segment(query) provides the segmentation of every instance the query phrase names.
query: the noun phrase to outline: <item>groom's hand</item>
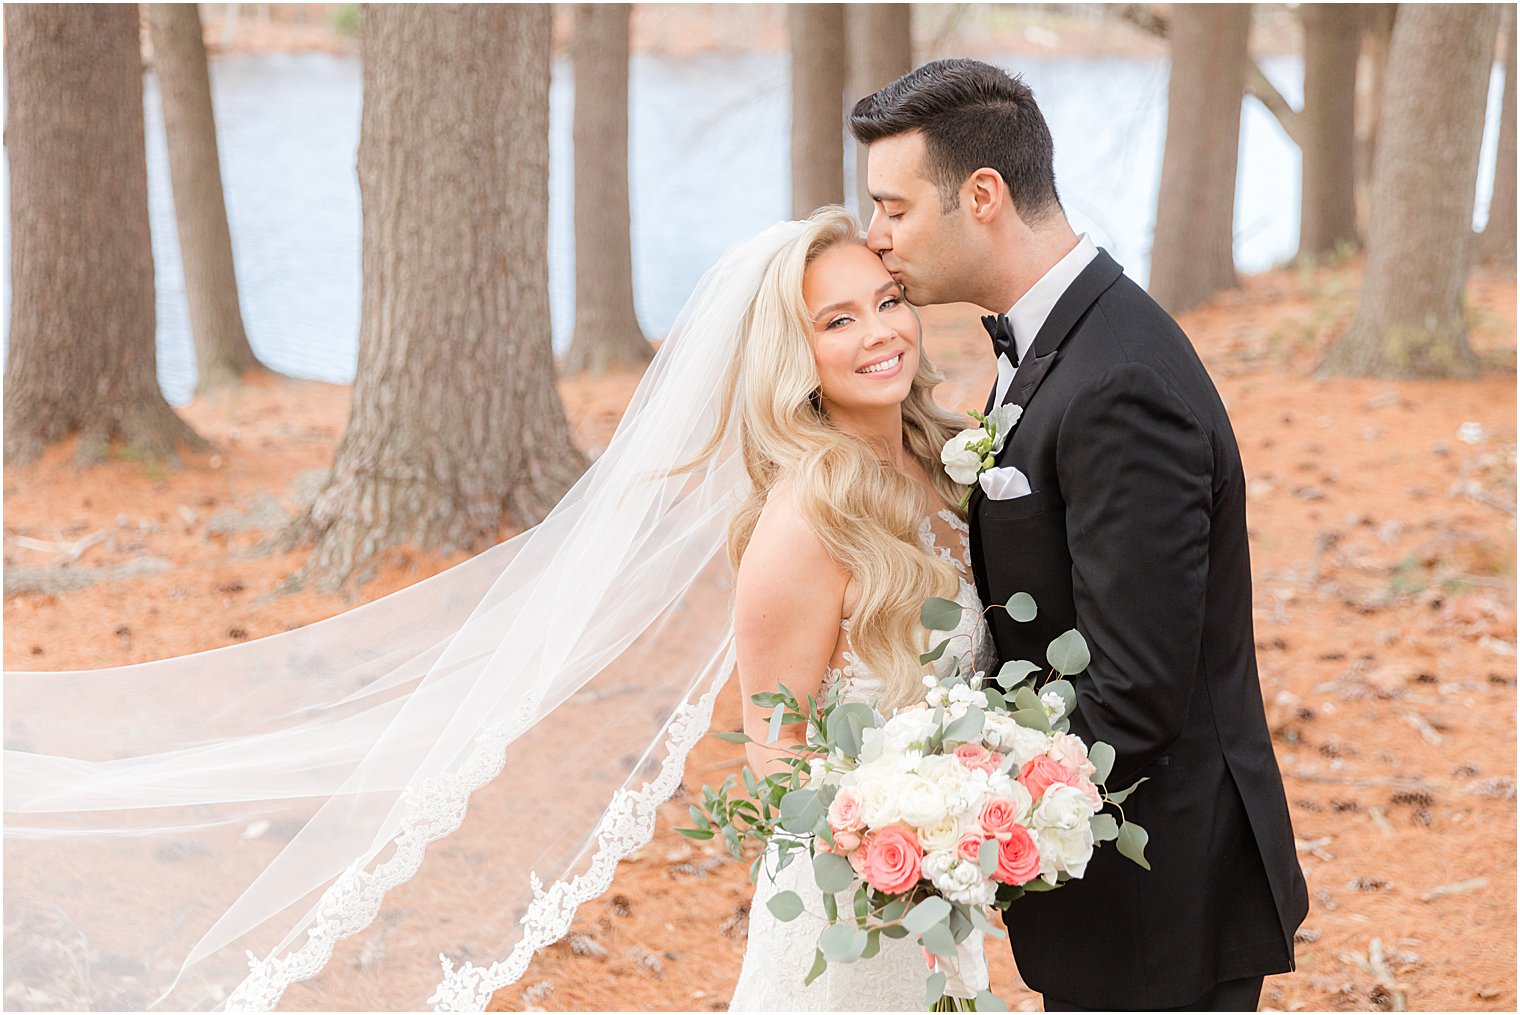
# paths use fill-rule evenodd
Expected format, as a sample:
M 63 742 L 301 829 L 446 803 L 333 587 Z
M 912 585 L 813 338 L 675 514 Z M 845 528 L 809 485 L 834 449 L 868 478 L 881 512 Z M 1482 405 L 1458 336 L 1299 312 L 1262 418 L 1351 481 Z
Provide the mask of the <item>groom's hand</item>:
M 1208 573 L 1214 454 L 1208 433 L 1156 369 L 1131 361 L 1111 368 L 1073 400 L 1058 433 L 1057 470 L 1063 494 L 1078 627 L 1091 647 L 1092 661 L 1086 677 L 1076 681 L 1079 717 L 1094 739 L 1109 743 L 1117 753 L 1109 784 L 1122 788 L 1181 735 L 1199 663 Z

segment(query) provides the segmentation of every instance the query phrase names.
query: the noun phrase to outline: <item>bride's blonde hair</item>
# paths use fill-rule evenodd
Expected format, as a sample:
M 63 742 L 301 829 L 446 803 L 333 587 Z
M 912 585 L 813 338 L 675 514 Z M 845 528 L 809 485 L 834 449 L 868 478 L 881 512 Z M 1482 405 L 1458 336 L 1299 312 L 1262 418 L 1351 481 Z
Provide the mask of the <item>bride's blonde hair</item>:
M 919 538 L 919 527 L 930 508 L 918 483 L 882 457 L 893 449 L 878 448 L 832 424 L 822 404 L 809 313 L 802 296 L 804 271 L 823 253 L 842 244 L 864 244 L 859 222 L 844 207 L 826 206 L 809 217 L 807 229 L 773 257 L 743 325 L 738 358 L 724 391 L 724 420 L 737 399 L 740 449 L 753 489 L 729 524 L 729 557 L 736 570 L 768 498 L 782 478 L 790 478 L 796 503 L 832 556 L 855 581 L 859 591 L 851 622 L 851 639 L 858 658 L 885 683 L 881 706 L 886 712 L 921 698 L 925 636 L 920 620 L 921 605 L 930 596 L 954 597 L 958 578 L 950 564 L 926 552 Z M 945 441 L 960 429 L 958 418 L 935 403 L 930 394 L 944 376 L 921 354 L 908 396 L 901 405 L 905 445 L 930 476 L 941 500 L 956 504 L 962 492 L 941 469 L 938 455 Z

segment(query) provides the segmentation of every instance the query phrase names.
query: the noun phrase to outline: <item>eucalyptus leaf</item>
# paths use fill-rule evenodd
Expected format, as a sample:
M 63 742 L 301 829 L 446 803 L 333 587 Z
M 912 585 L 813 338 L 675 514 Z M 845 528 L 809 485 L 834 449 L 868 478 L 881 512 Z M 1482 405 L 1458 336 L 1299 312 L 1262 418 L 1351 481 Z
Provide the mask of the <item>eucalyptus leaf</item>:
M 1145 829 L 1131 821 L 1127 821 L 1120 826 L 1117 838 L 1117 848 L 1120 853 L 1133 861 L 1146 870 L 1152 869 L 1144 855 L 1144 849 L 1148 842 L 1148 834 Z
M 874 727 L 874 714 L 871 707 L 861 702 L 853 702 L 836 706 L 829 714 L 826 726 L 828 740 L 849 756 L 855 757 L 860 754 L 863 744 L 862 736 L 864 729 Z
M 804 985 L 809 985 L 815 981 L 827 968 L 828 963 L 822 951 L 815 951 L 815 957 L 814 962 L 804 980 Z
M 951 910 L 950 903 L 940 896 L 930 896 L 916 905 L 903 917 L 902 925 L 912 932 L 921 934 L 927 929 L 942 922 L 948 915 Z
M 869 959 L 874 957 L 879 953 L 881 945 L 881 929 L 873 929 L 868 932 L 866 945 L 861 954 L 861 959 Z
M 944 989 L 946 981 L 946 975 L 942 972 L 935 972 L 928 977 L 926 983 L 926 1010 L 934 1010 L 936 1004 L 944 995 Z
M 814 790 L 793 790 L 782 798 L 780 823 L 783 830 L 801 835 L 812 833 L 820 819 L 825 816 L 822 807 Z
M 779 737 L 785 711 L 785 703 L 777 703 L 773 710 L 768 725 L 767 744 L 774 744 Z
M 1037 709 L 1019 709 L 1011 714 L 1011 718 L 1021 726 L 1047 733 L 1053 732 L 1048 717 L 1043 708 Z
M 964 714 L 949 723 L 944 729 L 942 739 L 948 741 L 969 743 L 980 740 L 985 723 L 985 713 L 980 709 L 971 705 Z
M 1081 673 L 1086 670 L 1091 660 L 1090 652 L 1085 639 L 1077 630 L 1071 629 L 1054 639 L 1047 648 L 1047 659 L 1051 667 L 1064 676 L 1069 676 Z
M 921 610 L 921 624 L 930 630 L 943 631 L 954 631 L 959 624 L 964 608 L 958 603 L 939 597 L 932 597 L 926 601 Z
M 831 893 L 823 893 L 822 898 L 825 918 L 827 922 L 832 923 L 838 920 L 838 905 L 836 897 Z
M 981 872 L 984 876 L 991 877 L 997 867 L 999 851 L 999 842 L 995 839 L 989 838 L 982 843 L 978 849 L 978 864 Z
M 1040 700 L 1039 694 L 1030 686 L 1020 686 L 1013 695 L 1015 709 L 1026 710 L 1043 710 L 1043 704 Z
M 1031 622 L 1037 617 L 1037 609 L 1035 601 L 1032 596 L 1025 592 L 1018 592 L 1009 598 L 1005 608 L 1013 620 L 1020 622 Z
M 984 989 L 978 992 L 974 1000 L 976 1006 L 975 1010 L 979 1012 L 1008 1011 L 1005 1003 L 988 989 Z
M 988 710 L 996 712 L 1002 712 L 1007 708 L 1003 694 L 994 688 L 989 686 L 985 686 L 981 688 L 988 701 Z
M 712 839 L 716 833 L 711 830 L 707 830 L 687 828 L 677 828 L 676 831 L 686 837 L 699 841 Z
M 952 904 L 952 909 L 947 921 L 947 925 L 957 945 L 963 942 L 975 928 L 965 911 L 970 907 L 960 904 Z
M 834 893 L 847 889 L 854 880 L 854 870 L 845 858 L 831 853 L 815 853 L 812 860 L 815 883 L 823 893 Z
M 1090 820 L 1090 826 L 1095 842 L 1112 841 L 1118 837 L 1118 824 L 1116 818 L 1111 814 L 1103 813 L 1092 816 Z
M 938 660 L 943 654 L 950 643 L 951 639 L 947 639 L 941 642 L 932 650 L 919 656 L 919 660 L 920 664 L 927 664 Z
M 1006 689 L 1011 689 L 1031 674 L 1039 671 L 1041 667 L 1031 662 L 1023 660 L 1014 660 L 1005 663 L 1001 666 L 995 678 L 995 682 Z
M 970 915 L 973 925 L 987 937 L 1000 939 L 1006 937 L 1005 932 L 996 926 L 989 920 L 980 906 L 971 906 Z
M 906 897 L 900 897 L 886 904 L 881 913 L 882 919 L 889 922 L 898 920 L 906 911 L 910 903 L 910 899 Z
M 1118 804 L 1123 803 L 1138 786 L 1149 779 L 1151 777 L 1142 777 L 1130 786 L 1122 790 L 1112 793 L 1108 795 L 1108 800 L 1113 803 Z
M 829 962 L 853 962 L 860 953 L 852 948 L 856 930 L 851 924 L 840 923 L 830 925 L 823 930 L 818 939 L 818 949 Z M 864 942 L 860 945 L 863 949 Z
M 746 734 L 741 731 L 735 732 L 724 731 L 710 734 L 715 738 L 726 742 L 742 744 L 751 742 L 751 738 Z
M 1101 741 L 1096 741 L 1090 746 L 1088 752 L 1089 760 L 1096 768 L 1093 778 L 1094 782 L 1105 783 L 1111 771 L 1116 755 L 1113 747 Z
M 1046 892 L 1054 890 L 1057 886 L 1051 884 L 1038 876 L 1021 886 L 1025 892 Z
M 881 928 L 882 935 L 890 939 L 899 939 L 907 937 L 910 932 L 904 927 L 895 924 Z
M 935 924 L 921 933 L 921 938 L 923 945 L 930 953 L 943 958 L 950 959 L 955 957 L 957 949 L 956 941 L 949 928 L 941 924 Z
M 794 919 L 804 911 L 804 906 L 800 897 L 796 892 L 788 891 L 780 891 L 767 901 L 767 907 L 779 922 L 788 922 Z

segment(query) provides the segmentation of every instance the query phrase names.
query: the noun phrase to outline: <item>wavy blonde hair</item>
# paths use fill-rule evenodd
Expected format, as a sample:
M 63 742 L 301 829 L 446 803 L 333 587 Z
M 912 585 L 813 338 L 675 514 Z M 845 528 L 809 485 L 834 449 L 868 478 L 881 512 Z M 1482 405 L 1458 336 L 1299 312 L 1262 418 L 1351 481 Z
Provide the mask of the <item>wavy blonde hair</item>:
M 822 404 L 809 312 L 802 296 L 804 271 L 823 253 L 842 244 L 864 244 L 861 227 L 851 212 L 839 206 L 825 206 L 809 217 L 807 230 L 778 252 L 767 268 L 743 326 L 737 362 L 725 385 L 723 419 L 737 401 L 740 451 L 753 489 L 730 523 L 728 542 L 729 559 L 737 570 L 768 497 L 783 478 L 790 478 L 796 503 L 829 552 L 855 582 L 859 592 L 852 619 L 851 639 L 858 658 L 884 681 L 882 708 L 887 712 L 920 699 L 925 668 L 917 661 L 926 639 L 919 617 L 923 601 L 932 596 L 953 597 L 958 578 L 951 565 L 924 551 L 918 528 L 929 509 L 919 484 L 881 456 L 882 450 L 832 424 Z M 957 503 L 962 491 L 940 468 L 939 449 L 961 427 L 958 418 L 935 403 L 930 393 L 945 378 L 922 354 L 909 393 L 901 407 L 906 448 L 926 469 L 942 501 Z M 710 449 L 721 443 L 726 425 L 710 441 Z

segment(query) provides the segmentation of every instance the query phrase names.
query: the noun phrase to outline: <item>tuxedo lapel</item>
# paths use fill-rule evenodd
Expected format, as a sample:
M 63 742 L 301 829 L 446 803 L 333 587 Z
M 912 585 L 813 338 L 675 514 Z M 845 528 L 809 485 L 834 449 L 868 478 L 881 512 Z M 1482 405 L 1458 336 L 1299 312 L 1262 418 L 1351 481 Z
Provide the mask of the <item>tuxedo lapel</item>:
M 1097 300 L 1122 274 L 1122 269 L 1102 248 L 1058 299 L 1033 342 L 1021 360 L 1001 403 L 1026 407 L 1056 360 L 1060 348 L 1075 326 Z M 977 509 L 984 495 L 978 482 L 973 487 L 967 510 L 973 525 Z M 991 410 L 996 387 L 989 398 L 987 412 Z M 1011 436 L 1004 446 L 1004 452 L 1012 441 Z

